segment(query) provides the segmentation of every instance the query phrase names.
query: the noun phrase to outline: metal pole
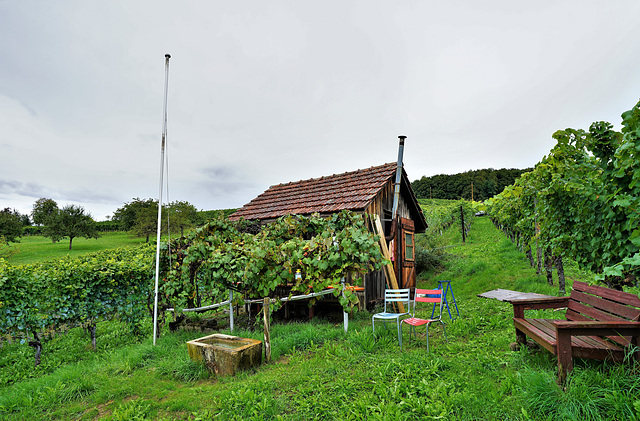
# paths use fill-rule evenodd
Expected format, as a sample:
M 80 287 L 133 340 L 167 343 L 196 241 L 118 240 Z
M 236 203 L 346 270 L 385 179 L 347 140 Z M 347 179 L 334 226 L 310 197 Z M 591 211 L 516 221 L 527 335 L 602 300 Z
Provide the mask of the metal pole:
M 343 318 L 344 332 L 346 333 L 348 332 L 349 320 L 349 316 L 347 312 L 343 310 Z M 345 297 L 345 291 L 344 293 L 345 285 L 345 279 L 346 278 L 342 277 L 341 282 L 343 291 L 342 292 L 342 296 Z
M 163 123 L 161 149 L 159 193 L 158 212 L 157 235 L 156 260 L 155 282 L 154 297 L 153 338 L 153 345 L 156 345 L 157 330 L 158 308 L 159 266 L 160 254 L 161 228 L 161 215 L 162 203 L 163 181 L 163 174 L 165 163 L 164 157 L 167 132 L 167 100 L 168 84 L 169 64 L 170 54 L 165 54 L 165 78 Z
M 401 135 L 398 136 L 399 140 L 399 146 L 398 159 L 396 173 L 394 188 L 394 194 L 392 214 L 394 220 L 396 218 L 399 199 L 400 184 L 403 165 L 403 156 L 404 142 L 407 136 Z

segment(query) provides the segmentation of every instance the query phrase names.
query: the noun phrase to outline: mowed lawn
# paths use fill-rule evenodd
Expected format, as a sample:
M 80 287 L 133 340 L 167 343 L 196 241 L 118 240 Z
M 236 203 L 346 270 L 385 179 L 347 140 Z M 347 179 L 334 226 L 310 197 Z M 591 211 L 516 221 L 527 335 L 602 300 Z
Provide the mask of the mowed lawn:
M 72 250 L 69 250 L 69 242 L 68 238 L 55 243 L 49 238 L 41 236 L 26 236 L 22 237 L 19 243 L 11 243 L 10 247 L 14 249 L 15 253 L 5 260 L 12 264 L 27 264 L 58 259 L 62 258 L 66 256 L 77 257 L 85 254 L 107 249 L 144 244 L 146 237 L 137 237 L 127 232 L 109 232 L 101 234 L 99 239 L 74 238 L 72 244 Z

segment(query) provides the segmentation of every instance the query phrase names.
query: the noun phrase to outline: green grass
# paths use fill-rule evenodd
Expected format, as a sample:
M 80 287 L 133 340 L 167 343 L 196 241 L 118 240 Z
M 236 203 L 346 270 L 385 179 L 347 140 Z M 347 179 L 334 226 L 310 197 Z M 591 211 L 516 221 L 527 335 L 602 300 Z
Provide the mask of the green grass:
M 44 359 L 57 361 L 30 378 L 23 377 L 0 388 L 0 418 L 11 420 L 81 419 L 86 420 L 238 420 L 242 419 L 401 420 L 431 419 L 454 420 L 634 420 L 640 416 L 640 378 L 635 365 L 617 365 L 593 361 L 577 361 L 565 391 L 555 384 L 556 359 L 545 350 L 510 351 L 509 344 L 515 340 L 511 305 L 495 300 L 480 298 L 476 294 L 498 288 L 557 294 L 557 284 L 552 287 L 528 265 L 527 259 L 484 218 L 477 218 L 465 245 L 461 243 L 456 229 L 445 234 L 451 256 L 443 272 L 420 279 L 419 286 L 434 287 L 438 280 L 451 280 L 461 317 L 454 321 L 447 320 L 447 343 L 440 327 L 430 328 L 430 353 L 426 352 L 424 329 L 419 329 L 418 339 L 409 340 L 405 332 L 403 351 L 398 346 L 395 328 L 371 330 L 371 313 L 359 312 L 350 320 L 349 332 L 344 334 L 341 323 L 319 320 L 309 322 L 272 325 L 273 362 L 229 378 L 214 378 L 200 365 L 189 360 L 185 342 L 203 335 L 192 332 L 164 333 L 154 348 L 147 325 L 145 338 L 139 342 L 113 321 L 99 324 L 98 352 L 90 351 L 90 339 L 78 328 L 45 345 Z M 22 364 L 15 374 L 29 370 L 33 352 L 27 346 L 15 344 L 0 350 L 4 362 L 0 369 Z M 262 339 L 261 327 L 238 319 L 236 335 Z M 588 276 L 568 264 L 568 282 Z M 100 339 L 111 334 L 111 340 Z
M 64 239 L 60 242 L 54 243 L 48 238 L 41 236 L 26 236 L 22 237 L 19 243 L 12 243 L 10 247 L 14 249 L 15 253 L 6 260 L 12 264 L 27 264 L 50 260 L 59 259 L 68 255 L 74 257 L 101 250 L 141 244 L 145 242 L 146 239 L 142 237 L 136 237 L 129 233 L 123 232 L 111 232 L 107 233 L 102 233 L 100 238 L 96 239 L 74 238 L 71 252 L 69 249 L 69 243 L 68 239 Z

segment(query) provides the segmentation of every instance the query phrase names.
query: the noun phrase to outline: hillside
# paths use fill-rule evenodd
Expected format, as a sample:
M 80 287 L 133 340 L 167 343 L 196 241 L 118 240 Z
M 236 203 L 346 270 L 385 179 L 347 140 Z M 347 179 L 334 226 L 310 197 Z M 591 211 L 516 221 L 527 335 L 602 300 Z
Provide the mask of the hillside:
M 9 420 L 72 419 L 112 420 L 131 419 L 148 420 L 155 419 L 209 420 L 270 419 L 411 420 L 420 419 L 475 420 L 540 420 L 573 419 L 589 420 L 638 419 L 640 380 L 637 367 L 577 361 L 565 392 L 555 384 L 556 361 L 548 352 L 525 349 L 515 353 L 508 348 L 515 337 L 511 320 L 512 310 L 508 303 L 476 297 L 480 293 L 499 288 L 556 295 L 557 286 L 551 287 L 529 267 L 527 259 L 485 218 L 475 218 L 467 241 L 463 244 L 455 227 L 443 234 L 448 257 L 444 271 L 418 280 L 421 287 L 435 287 L 438 280 L 451 280 L 460 317 L 452 321 L 445 315 L 447 342 L 440 327 L 430 328 L 430 353 L 426 352 L 424 329 L 419 330 L 418 340 L 409 340 L 405 330 L 404 350 L 399 349 L 394 328 L 371 331 L 371 313 L 361 311 L 351 317 L 348 334 L 342 332 L 342 323 L 319 319 L 306 323 L 274 324 L 271 335 L 273 362 L 231 378 L 214 379 L 200 365 L 190 362 L 184 342 L 204 335 L 196 331 L 164 332 L 156 348 L 151 345 L 149 325 L 140 343 L 115 321 L 98 324 L 98 352 L 89 351 L 91 342 L 81 328 L 53 338 L 47 345 L 42 368 L 32 370 L 32 350 L 25 344 L 6 344 L 0 351 L 0 418 Z M 261 325 L 240 317 L 236 321 L 236 335 L 262 339 Z M 589 276 L 567 263 L 568 284 Z M 221 333 L 229 333 L 225 313 L 217 314 Z

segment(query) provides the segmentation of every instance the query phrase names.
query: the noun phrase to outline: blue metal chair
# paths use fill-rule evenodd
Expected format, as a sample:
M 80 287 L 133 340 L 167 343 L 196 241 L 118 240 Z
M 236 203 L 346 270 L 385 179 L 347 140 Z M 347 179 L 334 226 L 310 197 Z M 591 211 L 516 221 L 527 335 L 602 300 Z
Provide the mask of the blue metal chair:
M 402 347 L 401 317 L 410 315 L 410 289 L 406 289 L 385 289 L 385 296 L 384 311 L 373 315 L 372 320 L 373 333 L 375 333 L 375 324 L 376 320 L 382 320 L 386 329 L 386 321 L 390 321 L 395 320 L 397 324 L 399 345 Z M 405 311 L 401 313 L 398 309 L 402 303 Z

